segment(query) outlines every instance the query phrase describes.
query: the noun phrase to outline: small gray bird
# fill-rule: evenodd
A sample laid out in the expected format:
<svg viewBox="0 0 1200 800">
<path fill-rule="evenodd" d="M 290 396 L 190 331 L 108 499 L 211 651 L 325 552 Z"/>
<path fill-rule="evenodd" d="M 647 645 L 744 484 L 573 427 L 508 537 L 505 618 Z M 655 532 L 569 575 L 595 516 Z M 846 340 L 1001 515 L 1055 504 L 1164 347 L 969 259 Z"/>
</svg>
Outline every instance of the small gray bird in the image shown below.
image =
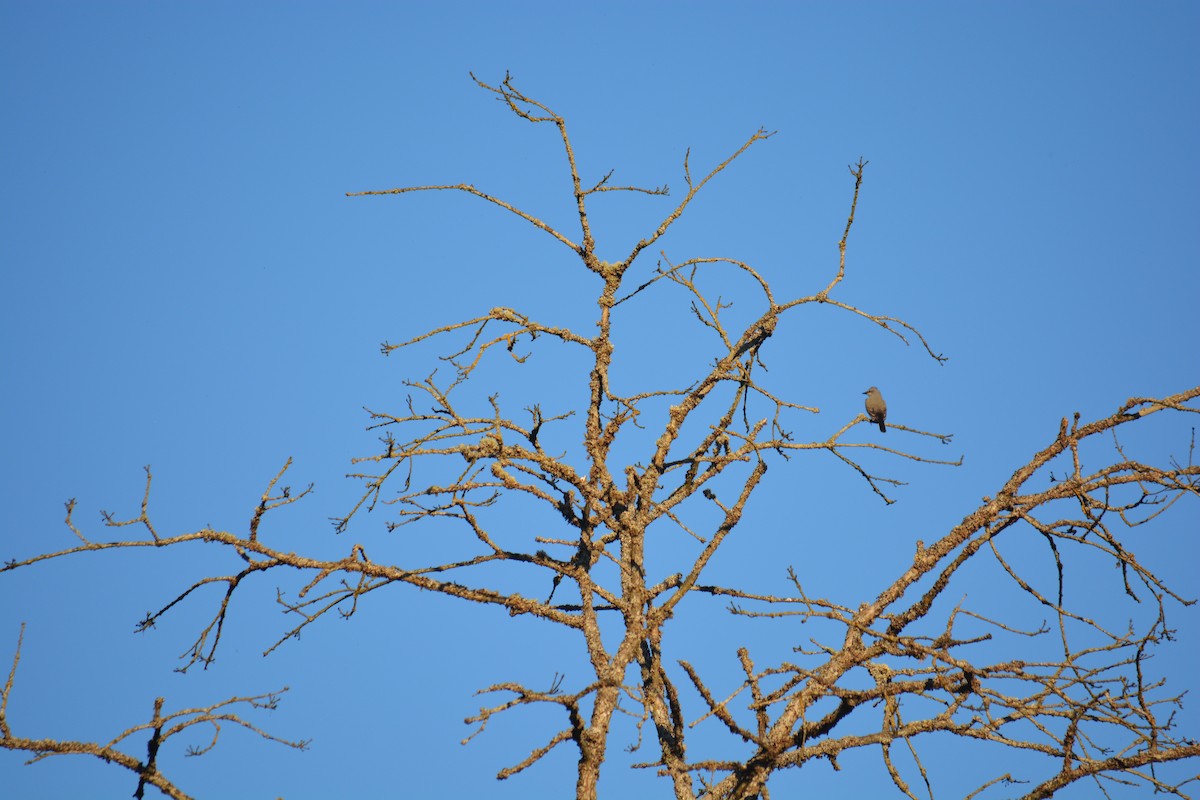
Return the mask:
<svg viewBox="0 0 1200 800">
<path fill-rule="evenodd" d="M 881 432 L 886 433 L 886 428 L 885 421 L 887 413 L 887 406 L 878 388 L 872 386 L 862 394 L 867 395 L 865 402 L 865 406 L 866 412 L 871 422 L 877 423 Z"/>
</svg>

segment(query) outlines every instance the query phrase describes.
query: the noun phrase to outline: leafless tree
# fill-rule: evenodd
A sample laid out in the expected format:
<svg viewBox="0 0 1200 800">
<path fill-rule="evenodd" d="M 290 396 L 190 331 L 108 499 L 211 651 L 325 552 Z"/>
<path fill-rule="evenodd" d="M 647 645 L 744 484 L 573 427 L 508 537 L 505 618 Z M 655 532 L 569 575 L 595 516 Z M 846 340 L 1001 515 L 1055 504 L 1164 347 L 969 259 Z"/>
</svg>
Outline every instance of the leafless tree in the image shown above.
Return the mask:
<svg viewBox="0 0 1200 800">
<path fill-rule="evenodd" d="M 1165 397 L 1133 397 L 1100 420 L 1063 419 L 1038 453 L 938 539 L 923 543 L 872 598 L 808 597 L 795 570 L 787 595 L 709 583 L 705 571 L 736 528 L 770 464 L 786 469 L 794 456 L 831 455 L 886 504 L 898 480 L 867 468 L 862 453 L 953 466 L 910 449 L 950 438 L 890 419 L 886 446 L 862 413 L 818 439 L 797 439 L 794 421 L 818 410 L 780 395 L 767 376 L 763 350 L 780 326 L 810 306 L 827 305 L 920 346 L 936 363 L 944 360 L 911 324 L 837 299 L 866 162 L 851 165 L 852 191 L 836 269 L 822 288 L 804 297 L 778 298 L 760 271 L 736 259 L 658 255 L 655 267 L 634 272 L 710 181 L 772 133 L 757 129 L 726 159 L 694 176 L 689 153 L 683 160 L 684 191 L 665 216 L 614 263 L 598 257 L 588 206 L 605 191 L 667 196 L 669 190 L 584 181 L 563 117 L 516 88 L 508 75 L 498 86 L 475 81 L 523 121 L 557 130 L 579 228 L 569 235 L 515 205 L 465 183 L 358 192 L 353 196 L 442 191 L 470 194 L 536 227 L 597 278 L 595 330 L 571 329 L 503 306 L 383 347 L 384 353 L 444 341 L 442 363 L 451 369 L 414 381 L 405 408 L 369 412 L 381 446 L 357 461 L 362 497 L 334 526 L 342 534 L 357 515 L 384 505 L 389 528 L 461 529 L 473 544 L 473 555 L 409 567 L 375 559 L 357 542 L 340 559 L 308 557 L 259 535 L 264 516 L 305 496 L 281 485 L 290 460 L 264 491 L 245 531 L 200 530 L 164 535 L 150 520 L 150 470 L 140 515 L 106 524 L 141 527 L 141 537 L 97 542 L 66 517 L 78 545 L 5 565 L 9 571 L 83 551 L 174 547 L 195 541 L 237 556 L 237 572 L 198 579 L 142 623 L 148 628 L 205 586 L 224 587 L 209 623 L 198 632 L 182 668 L 213 661 L 233 596 L 251 574 L 307 575 L 294 596 L 280 591 L 280 601 L 297 621 L 270 650 L 331 612 L 349 616 L 372 591 L 403 584 L 533 617 L 573 632 L 592 669 L 584 682 L 538 689 L 506 681 L 482 690 L 496 699 L 469 720 L 480 733 L 494 716 L 541 703 L 561 710 L 561 723 L 497 777 L 518 774 L 561 745 L 578 753 L 576 798 L 595 798 L 616 712 L 630 710 L 656 747 L 642 767 L 666 778 L 676 799 L 768 797 L 773 774 L 862 748 L 875 749 L 900 794 L 918 797 L 891 752 L 902 746 L 932 796 L 922 752 L 929 740 L 950 735 L 991 749 L 969 797 L 996 797 L 1003 787 L 1034 800 L 1086 779 L 1097 786 L 1138 785 L 1183 796 L 1183 783 L 1158 776 L 1154 765 L 1197 757 L 1200 746 L 1178 731 L 1180 699 L 1148 666 L 1148 656 L 1170 634 L 1168 608 L 1191 605 L 1137 560 L 1128 533 L 1199 493 L 1193 439 L 1180 438 L 1188 458 L 1161 466 L 1137 460 L 1118 436 L 1154 414 L 1182 419 L 1199 410 L 1200 386 Z M 745 646 L 736 653 L 743 676 L 736 685 L 714 685 L 695 664 L 671 658 L 663 627 L 687 602 L 702 596 L 726 598 L 732 614 L 811 622 L 812 645 L 785 662 L 761 664 Z M 627 311 L 673 285 L 712 346 L 712 360 L 683 385 L 627 387 L 614 377 L 614 336 Z M 160 698 L 149 722 L 127 729 L 105 745 L 19 738 L 4 715 L 16 671 L 15 658 L 0 708 L 0 745 L 42 758 L 63 753 L 88 753 L 129 769 L 170 796 L 185 797 L 156 767 L 155 753 L 170 737 L 194 725 L 242 721 L 232 707 L 274 703 L 275 697 L 247 697 L 164 715 Z M 476 387 L 481 367 L 501 357 L 531 369 L 548 343 L 558 343 L 582 361 L 583 408 L 507 407 L 497 386 Z M 1116 566 L 1129 600 L 1156 609 L 1145 626 L 1114 627 L 1066 595 L 1063 578 L 1089 553 Z M 968 564 L 991 557 L 1018 594 L 1053 622 L 1027 631 L 1015 619 L 992 619 L 954 601 Z M 758 308 L 748 319 L 735 318 L 726 299 L 706 289 L 712 270 L 731 270 L 754 287 Z M 1027 577 L 1002 546 L 1017 535 L 1043 538 L 1058 580 Z M 698 723 L 728 732 L 727 758 L 695 760 L 688 755 L 688 735 Z M 673 536 L 674 565 L 662 574 L 646 568 L 647 541 Z M 514 507 L 544 509 L 511 546 Z M 1040 765 L 1021 773 L 1006 766 L 1012 752 L 1040 757 Z M 119 752 L 119 742 L 148 736 L 146 759 Z"/>
</svg>

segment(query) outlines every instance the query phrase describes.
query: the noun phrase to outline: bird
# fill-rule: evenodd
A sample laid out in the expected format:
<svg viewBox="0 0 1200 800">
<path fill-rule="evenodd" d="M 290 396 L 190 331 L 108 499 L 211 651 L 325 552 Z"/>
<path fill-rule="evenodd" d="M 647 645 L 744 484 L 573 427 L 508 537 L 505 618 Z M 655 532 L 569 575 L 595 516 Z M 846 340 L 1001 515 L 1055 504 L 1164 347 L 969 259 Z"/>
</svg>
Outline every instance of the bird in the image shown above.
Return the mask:
<svg viewBox="0 0 1200 800">
<path fill-rule="evenodd" d="M 886 433 L 887 429 L 885 423 L 887 412 L 887 406 L 878 388 L 872 386 L 862 394 L 867 395 L 865 402 L 865 408 L 868 416 L 871 422 L 877 423 L 881 432 Z"/>
</svg>

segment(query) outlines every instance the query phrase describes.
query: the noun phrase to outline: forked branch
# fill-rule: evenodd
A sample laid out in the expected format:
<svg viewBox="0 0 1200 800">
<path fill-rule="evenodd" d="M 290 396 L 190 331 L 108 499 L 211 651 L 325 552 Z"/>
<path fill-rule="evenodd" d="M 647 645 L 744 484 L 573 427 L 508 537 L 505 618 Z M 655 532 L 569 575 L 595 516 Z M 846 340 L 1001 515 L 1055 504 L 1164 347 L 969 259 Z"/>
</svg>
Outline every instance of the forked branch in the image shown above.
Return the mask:
<svg viewBox="0 0 1200 800">
<path fill-rule="evenodd" d="M 217 745 L 223 726 L 229 725 L 248 730 L 263 739 L 300 750 L 308 748 L 308 741 L 289 741 L 271 734 L 243 718 L 237 709 L 273 710 L 277 707 L 279 698 L 288 688 L 262 695 L 235 697 L 208 706 L 163 713 L 164 698 L 156 698 L 150 720 L 127 728 L 105 743 L 48 738 L 34 739 L 15 735 L 8 717 L 8 707 L 19 662 L 25 626 L 22 624 L 11 668 L 0 699 L 0 748 L 32 754 L 26 765 L 61 755 L 86 755 L 125 768 L 138 777 L 134 797 L 144 797 L 144 787 L 148 784 L 175 800 L 191 800 L 158 767 L 158 753 L 172 739 L 199 726 L 208 729 L 210 738 L 203 747 L 188 746 L 186 755 L 203 756 Z M 141 759 L 127 752 L 126 740 L 138 741 L 146 737 L 147 758 Z"/>
</svg>

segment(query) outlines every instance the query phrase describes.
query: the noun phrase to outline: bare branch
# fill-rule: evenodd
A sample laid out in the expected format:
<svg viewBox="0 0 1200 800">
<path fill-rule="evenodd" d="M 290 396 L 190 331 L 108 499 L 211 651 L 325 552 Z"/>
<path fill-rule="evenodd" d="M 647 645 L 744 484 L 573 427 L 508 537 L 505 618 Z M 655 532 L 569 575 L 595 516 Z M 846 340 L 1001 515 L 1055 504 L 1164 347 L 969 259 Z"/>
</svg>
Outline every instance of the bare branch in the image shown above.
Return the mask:
<svg viewBox="0 0 1200 800">
<path fill-rule="evenodd" d="M 104 744 L 56 739 L 31 739 L 14 735 L 7 717 L 7 707 L 19 661 L 24 629 L 23 624 L 12 664 L 0 704 L 0 748 L 33 754 L 26 764 L 61 755 L 88 755 L 124 768 L 138 775 L 138 784 L 134 797 L 144 797 L 144 785 L 151 785 L 175 800 L 189 800 L 189 796 L 180 789 L 158 769 L 157 760 L 158 752 L 173 737 L 196 726 L 211 727 L 212 735 L 209 745 L 200 750 L 190 748 L 187 755 L 203 755 L 216 746 L 223 722 L 246 729 L 263 739 L 301 750 L 308 748 L 308 742 L 284 740 L 266 732 L 229 709 L 238 705 L 256 709 L 274 709 L 287 687 L 269 694 L 231 698 L 206 707 L 186 709 L 163 715 L 163 698 L 156 698 L 150 721 L 127 728 Z M 146 761 L 142 761 L 118 748 L 124 740 L 138 737 L 149 733 Z"/>
<path fill-rule="evenodd" d="M 1132 532 L 1200 495 L 1193 431 L 1184 457 L 1139 459 L 1135 424 L 1157 413 L 1165 426 L 1199 411 L 1200 386 L 1166 397 L 1132 397 L 1102 420 L 1062 419 L 1044 447 L 950 529 L 927 533 L 868 597 L 811 597 L 813 563 L 787 570 L 785 590 L 714 583 L 717 554 L 746 523 L 768 469 L 819 469 L 828 453 L 889 505 L 909 476 L 891 471 L 901 464 L 961 466 L 928 450 L 953 440 L 910 419 L 889 420 L 891 445 L 853 439 L 870 420 L 862 413 L 813 429 L 820 410 L 768 370 L 771 340 L 786 322 L 818 304 L 830 305 L 946 362 L 912 323 L 832 297 L 847 275 L 849 246 L 867 161 L 849 166 L 854 183 L 835 270 L 813 294 L 779 301 L 764 268 L 730 257 L 662 258 L 641 284 L 625 277 L 640 253 L 660 240 L 710 181 L 770 132 L 760 129 L 697 181 L 684 154 L 685 196 L 619 263 L 599 260 L 586 201 L 606 191 L 666 195 L 668 190 L 609 185 L 613 172 L 584 181 L 564 117 L 517 88 L 508 74 L 496 85 L 474 81 L 524 123 L 554 125 L 565 156 L 564 178 L 580 228 L 577 242 L 525 211 L 465 183 L 407 187 L 352 196 L 455 190 L 480 198 L 551 234 L 602 280 L 584 301 L 597 315 L 587 335 L 504 306 L 382 346 L 382 351 L 439 345 L 396 408 L 367 408 L 374 442 L 352 462 L 361 492 L 347 513 L 333 520 L 338 535 L 375 510 L 387 515 L 371 539 L 315 556 L 284 549 L 264 525 L 268 515 L 309 495 L 282 485 L 290 458 L 252 503 L 246 528 L 161 534 L 151 520 L 149 468 L 139 515 L 122 522 L 105 513 L 106 528 L 141 527 L 143 535 L 103 542 L 74 524 L 75 501 L 66 503 L 69 548 L 6 562 L 0 573 L 82 553 L 150 548 L 162 559 L 200 546 L 233 565 L 180 578 L 169 600 L 141 621 L 142 631 L 159 624 L 186 602 L 210 604 L 180 669 L 212 664 L 239 589 L 270 574 L 287 623 L 267 638 L 266 655 L 325 617 L 351 618 L 367 600 L 404 585 L 560 626 L 588 664 L 581 679 L 556 673 L 545 691 L 504 679 L 479 692 L 499 697 L 467 719 L 473 739 L 499 714 L 550 706 L 560 713 L 496 777 L 513 777 L 564 745 L 576 756 L 576 799 L 595 800 L 618 713 L 631 720 L 630 751 L 648 745 L 654 752 L 639 764 L 669 781 L 676 800 L 769 798 L 772 775 L 863 748 L 901 796 L 935 796 L 932 740 L 957 736 L 999 757 L 979 760 L 974 796 L 1002 783 L 1043 798 L 1079 780 L 1145 786 L 1182 796 L 1182 786 L 1145 767 L 1197 757 L 1197 745 L 1182 723 L 1181 698 L 1153 668 L 1154 647 L 1175 637 L 1167 616 L 1193 603 L 1137 556 Z M 166 713 L 158 700 L 150 719 L 101 744 L 14 738 L 7 715 L 21 640 L 0 703 L 0 744 L 42 757 L 75 751 L 118 763 L 170 796 L 184 797 L 160 774 L 156 757 L 172 736 L 201 723 L 213 731 L 206 753 L 227 724 L 275 739 L 236 715 L 238 704 L 273 706 L 275 695 L 238 697 L 209 707 Z M 670 659 L 669 623 L 707 598 L 721 598 L 734 620 L 785 621 L 788 656 L 772 662 L 737 646 L 737 676 L 706 675 L 701 662 Z M 676 384 L 656 370 L 631 388 L 624 368 L 628 325 L 661 326 L 660 306 L 644 302 L 654 287 L 690 317 L 688 333 L 652 331 L 634 341 L 666 365 L 681 334 L 708 348 L 702 365 Z M 701 724 L 728 740 L 727 757 L 689 760 L 688 739 Z M 521 372 L 519 401 L 482 382 L 497 361 Z M 551 374 L 536 356 L 548 341 L 583 359 Z M 1073 588 L 1084 569 L 1090 590 L 1108 591 L 1122 604 L 1117 611 L 1096 607 Z M 970 605 L 980 581 L 1004 598 L 1003 613 L 989 616 Z M 551 400 L 536 388 L 552 383 L 574 392 L 575 401 Z M 147 736 L 145 760 L 125 754 L 118 747 Z M 1091 567 L 1097 559 L 1114 567 L 1101 576 Z"/>
</svg>

